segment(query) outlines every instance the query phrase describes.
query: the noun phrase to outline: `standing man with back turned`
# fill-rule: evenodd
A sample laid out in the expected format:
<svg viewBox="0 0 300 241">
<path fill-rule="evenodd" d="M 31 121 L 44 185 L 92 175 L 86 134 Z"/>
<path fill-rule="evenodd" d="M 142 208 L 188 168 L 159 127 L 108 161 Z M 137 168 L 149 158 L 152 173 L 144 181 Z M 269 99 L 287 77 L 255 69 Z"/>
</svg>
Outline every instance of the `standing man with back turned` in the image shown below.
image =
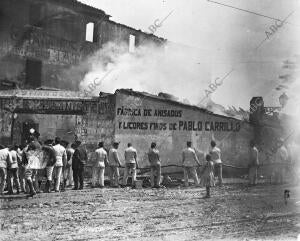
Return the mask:
<svg viewBox="0 0 300 241">
<path fill-rule="evenodd" d="M 219 177 L 218 178 L 219 183 L 219 186 L 222 186 L 223 182 L 222 177 L 222 167 L 221 154 L 221 150 L 216 146 L 216 142 L 215 141 L 211 141 L 211 149 L 210 154 L 214 163 L 215 172 L 215 176 Z"/>
<path fill-rule="evenodd" d="M 123 179 L 123 185 L 126 187 L 129 174 L 131 173 L 132 177 L 132 187 L 136 186 L 135 185 L 137 172 L 137 152 L 135 148 L 133 148 L 131 143 L 128 143 L 128 148 L 125 149 L 125 155 L 124 153 L 125 159 L 125 169 Z"/>
<path fill-rule="evenodd" d="M 110 170 L 110 183 L 111 187 L 119 187 L 119 175 L 120 177 L 119 171 L 119 167 L 121 167 L 121 163 L 119 157 L 118 152 L 117 150 L 119 146 L 119 142 L 115 142 L 114 141 L 113 146 L 109 151 L 109 157 L 108 155 Z"/>
<path fill-rule="evenodd" d="M 81 142 L 77 140 L 75 143 L 75 146 L 76 148 L 72 158 L 72 162 L 73 176 L 74 186 L 73 190 L 78 190 L 78 183 L 79 185 L 79 189 L 83 189 L 84 173 L 84 168 L 87 162 L 88 156 L 87 158 L 87 153 L 85 149 L 81 144 Z"/>
<path fill-rule="evenodd" d="M 4 195 L 4 191 L 7 177 L 7 167 L 12 164 L 12 159 L 10 153 L 8 149 L 1 145 L 0 146 L 0 196 L 3 195 Z"/>
<path fill-rule="evenodd" d="M 185 187 L 188 187 L 189 186 L 188 179 L 190 173 L 191 175 L 194 180 L 195 185 L 197 186 L 199 185 L 199 181 L 196 169 L 196 165 L 199 165 L 200 167 L 200 163 L 198 159 L 195 151 L 192 147 L 192 142 L 190 141 L 187 142 L 187 146 L 182 152 L 182 163 L 184 171 L 184 181 Z"/>
<path fill-rule="evenodd" d="M 61 139 L 58 137 L 56 137 L 55 140 L 55 144 L 53 147 L 54 151 L 55 149 L 56 156 L 56 160 L 55 167 L 56 175 L 55 192 L 59 192 L 60 188 L 61 179 L 63 172 L 63 166 L 65 162 L 66 164 L 67 156 L 65 146 L 61 145 Z"/>
<path fill-rule="evenodd" d="M 92 187 L 96 187 L 96 185 L 99 185 L 101 189 L 102 188 L 104 187 L 104 178 L 105 166 L 106 166 L 108 161 L 107 160 L 108 158 L 107 153 L 104 148 L 104 144 L 103 142 L 99 142 L 98 146 L 99 148 L 95 150 L 96 156 L 96 160 L 93 167 L 92 178 Z"/>
<path fill-rule="evenodd" d="M 161 162 L 159 154 L 159 150 L 156 147 L 156 143 L 152 141 L 150 149 L 148 153 L 148 157 L 151 167 L 151 187 L 158 188 L 160 188 L 161 174 Z"/>
</svg>

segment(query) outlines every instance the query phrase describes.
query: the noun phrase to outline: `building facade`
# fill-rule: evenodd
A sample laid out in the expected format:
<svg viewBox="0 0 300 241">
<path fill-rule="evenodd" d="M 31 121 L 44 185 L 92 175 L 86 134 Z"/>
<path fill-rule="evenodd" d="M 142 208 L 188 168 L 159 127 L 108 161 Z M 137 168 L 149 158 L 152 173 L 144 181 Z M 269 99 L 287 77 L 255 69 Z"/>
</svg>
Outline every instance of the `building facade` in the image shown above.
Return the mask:
<svg viewBox="0 0 300 241">
<path fill-rule="evenodd" d="M 103 11 L 83 4 L 74 0 L 0 0 L 0 89 L 10 89 L 14 88 L 29 89 L 34 89 L 40 87 L 55 88 L 73 90 L 78 90 L 78 84 L 86 73 L 86 69 L 77 67 L 84 59 L 98 50 L 105 44 L 109 42 L 128 44 L 128 49 L 149 42 L 153 44 L 162 45 L 166 40 L 119 23 L 110 20 L 110 16 Z"/>
<path fill-rule="evenodd" d="M 93 159 L 92 152 L 96 149 L 98 141 L 104 141 L 106 147 L 110 148 L 112 141 L 120 141 L 119 149 L 122 162 L 124 162 L 123 153 L 129 142 L 133 144 L 138 150 L 138 160 L 141 167 L 148 166 L 147 152 L 152 141 L 156 142 L 160 151 L 163 165 L 181 165 L 181 152 L 187 141 L 192 141 L 200 161 L 204 163 L 204 155 L 209 152 L 210 141 L 215 140 L 222 150 L 222 159 L 226 164 L 238 166 L 247 167 L 248 161 L 249 140 L 253 138 L 253 128 L 248 122 L 215 114 L 199 107 L 189 105 L 162 97 L 125 89 L 121 89 L 112 94 L 102 94 L 98 97 L 87 97 L 81 92 L 33 90 L 8 90 L 0 92 L 0 130 L 1 134 L 0 142 L 5 144 L 24 143 L 29 129 L 34 128 L 41 134 L 40 139 L 41 141 L 58 136 L 70 142 L 76 139 L 82 140 L 90 154 L 90 163 Z M 176 168 L 169 168 L 168 171 L 175 171 Z"/>
</svg>

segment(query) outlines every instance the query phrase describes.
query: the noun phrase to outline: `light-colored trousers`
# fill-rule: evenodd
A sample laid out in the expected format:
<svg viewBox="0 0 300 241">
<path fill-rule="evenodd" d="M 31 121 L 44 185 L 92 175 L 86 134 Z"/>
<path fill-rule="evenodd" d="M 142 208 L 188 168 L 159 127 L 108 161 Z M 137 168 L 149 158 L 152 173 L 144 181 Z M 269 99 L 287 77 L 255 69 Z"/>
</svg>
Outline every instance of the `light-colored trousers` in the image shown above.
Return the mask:
<svg viewBox="0 0 300 241">
<path fill-rule="evenodd" d="M 155 165 L 151 165 L 151 172 L 150 176 L 151 175 L 150 179 L 151 183 L 151 187 L 160 186 L 161 178 L 161 164 L 153 164 Z"/>
<path fill-rule="evenodd" d="M 222 163 L 218 163 L 214 164 L 214 167 L 215 177 L 217 177 L 219 182 L 218 183 L 219 186 L 221 186 L 223 182 L 222 173 Z"/>
<path fill-rule="evenodd" d="M 47 166 L 46 169 L 46 173 L 47 179 L 48 181 L 52 181 L 52 178 L 54 166 Z"/>
<path fill-rule="evenodd" d="M 64 178 L 66 181 L 66 185 L 73 185 L 73 171 L 71 165 L 70 167 L 66 167 L 64 171 Z"/>
<path fill-rule="evenodd" d="M 103 167 L 94 167 L 92 173 L 92 186 L 95 187 L 97 185 L 101 185 L 99 186 L 104 187 L 104 176 L 105 168 Z"/>
<path fill-rule="evenodd" d="M 119 184 L 119 175 L 120 177 L 119 171 L 119 167 L 117 166 L 110 166 L 110 185 L 113 186 L 118 186 Z"/>
<path fill-rule="evenodd" d="M 61 166 L 50 166 L 52 167 L 47 167 L 47 180 L 52 181 L 53 170 L 54 171 L 55 171 L 56 180 L 56 184 L 55 189 L 57 191 L 59 191 L 60 187 L 61 178 L 62 174 L 62 171 L 63 167 Z"/>
<path fill-rule="evenodd" d="M 137 172 L 136 168 L 136 164 L 134 163 L 126 163 L 125 165 L 125 169 L 123 179 L 123 185 L 127 185 L 127 181 L 130 174 L 132 177 L 132 185 L 134 185 L 136 181 Z"/>
<path fill-rule="evenodd" d="M 6 168 L 2 168 L 1 166 L 0 171 L 0 194 L 3 194 L 5 188 L 7 176 L 7 170 Z"/>
<path fill-rule="evenodd" d="M 191 175 L 194 181 L 195 185 L 199 186 L 199 181 L 196 169 L 196 167 L 189 167 L 185 166 L 183 167 L 184 171 L 184 184 L 187 188 L 189 185 L 188 181 L 189 177 L 189 173 Z"/>
</svg>

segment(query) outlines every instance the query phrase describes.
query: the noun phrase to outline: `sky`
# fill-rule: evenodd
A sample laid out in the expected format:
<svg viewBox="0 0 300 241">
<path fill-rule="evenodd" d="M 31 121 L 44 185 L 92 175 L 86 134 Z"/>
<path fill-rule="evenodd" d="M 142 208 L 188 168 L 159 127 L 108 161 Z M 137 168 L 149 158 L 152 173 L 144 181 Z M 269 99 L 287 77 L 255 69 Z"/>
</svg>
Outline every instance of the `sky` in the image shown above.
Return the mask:
<svg viewBox="0 0 300 241">
<path fill-rule="evenodd" d="M 214 1 L 200 0 L 93 0 L 80 0 L 86 4 L 101 9 L 111 16 L 111 20 L 148 32 L 150 27 L 157 19 L 161 20 L 168 16 L 160 28 L 156 30 L 155 35 L 163 37 L 173 42 L 195 47 L 199 53 L 199 59 L 192 58 L 195 63 L 188 62 L 195 73 L 192 77 L 199 76 L 199 84 L 191 81 L 191 85 L 197 85 L 197 88 L 188 88 L 184 96 L 193 96 L 190 100 L 193 104 L 198 103 L 206 96 L 208 90 L 212 92 L 209 97 L 215 102 L 227 106 L 243 107 L 248 110 L 250 99 L 254 96 L 263 96 L 265 100 L 265 106 L 279 106 L 278 98 L 284 91 L 295 103 L 299 101 L 297 95 L 300 87 L 297 83 L 299 56 L 300 25 L 299 0 L 218 0 Z M 225 75 L 226 77 L 219 86 L 212 91 L 208 87 L 210 83 L 214 83 L 215 79 L 222 79 Z M 183 82 L 189 84 L 189 76 L 183 70 L 181 78 Z M 171 87 L 169 91 L 179 94 L 185 90 L 175 91 Z M 288 113 L 295 109 L 295 105 L 289 105 Z M 286 18 L 284 25 L 281 21 Z M 167 85 L 164 90 L 168 92 Z M 276 24 L 280 27 L 274 28 Z"/>
</svg>

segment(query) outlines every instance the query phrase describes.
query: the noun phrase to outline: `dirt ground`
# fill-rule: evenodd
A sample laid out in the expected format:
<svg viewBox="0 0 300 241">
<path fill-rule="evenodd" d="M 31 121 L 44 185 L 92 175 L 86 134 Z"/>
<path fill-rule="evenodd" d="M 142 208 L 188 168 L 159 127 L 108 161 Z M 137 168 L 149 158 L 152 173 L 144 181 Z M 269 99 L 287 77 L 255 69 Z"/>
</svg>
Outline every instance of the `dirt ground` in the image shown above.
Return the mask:
<svg viewBox="0 0 300 241">
<path fill-rule="evenodd" d="M 27 199 L 22 195 L 0 200 L 0 217 L 1 223 L 0 240 L 46 240 L 173 240 L 215 240 L 219 239 L 236 240 L 296 240 L 300 230 L 300 187 L 286 185 L 278 186 L 262 184 L 255 187 L 249 187 L 245 184 L 232 184 L 213 188 L 211 199 L 203 199 L 205 192 L 204 188 L 182 188 L 162 189 L 158 190 L 149 188 L 136 190 L 127 188 L 123 189 L 92 189 L 88 188 L 78 191 L 68 190 L 62 193 L 40 194 L 33 198 Z M 283 195 L 285 189 L 289 189 L 292 194 L 285 206 Z"/>
</svg>

